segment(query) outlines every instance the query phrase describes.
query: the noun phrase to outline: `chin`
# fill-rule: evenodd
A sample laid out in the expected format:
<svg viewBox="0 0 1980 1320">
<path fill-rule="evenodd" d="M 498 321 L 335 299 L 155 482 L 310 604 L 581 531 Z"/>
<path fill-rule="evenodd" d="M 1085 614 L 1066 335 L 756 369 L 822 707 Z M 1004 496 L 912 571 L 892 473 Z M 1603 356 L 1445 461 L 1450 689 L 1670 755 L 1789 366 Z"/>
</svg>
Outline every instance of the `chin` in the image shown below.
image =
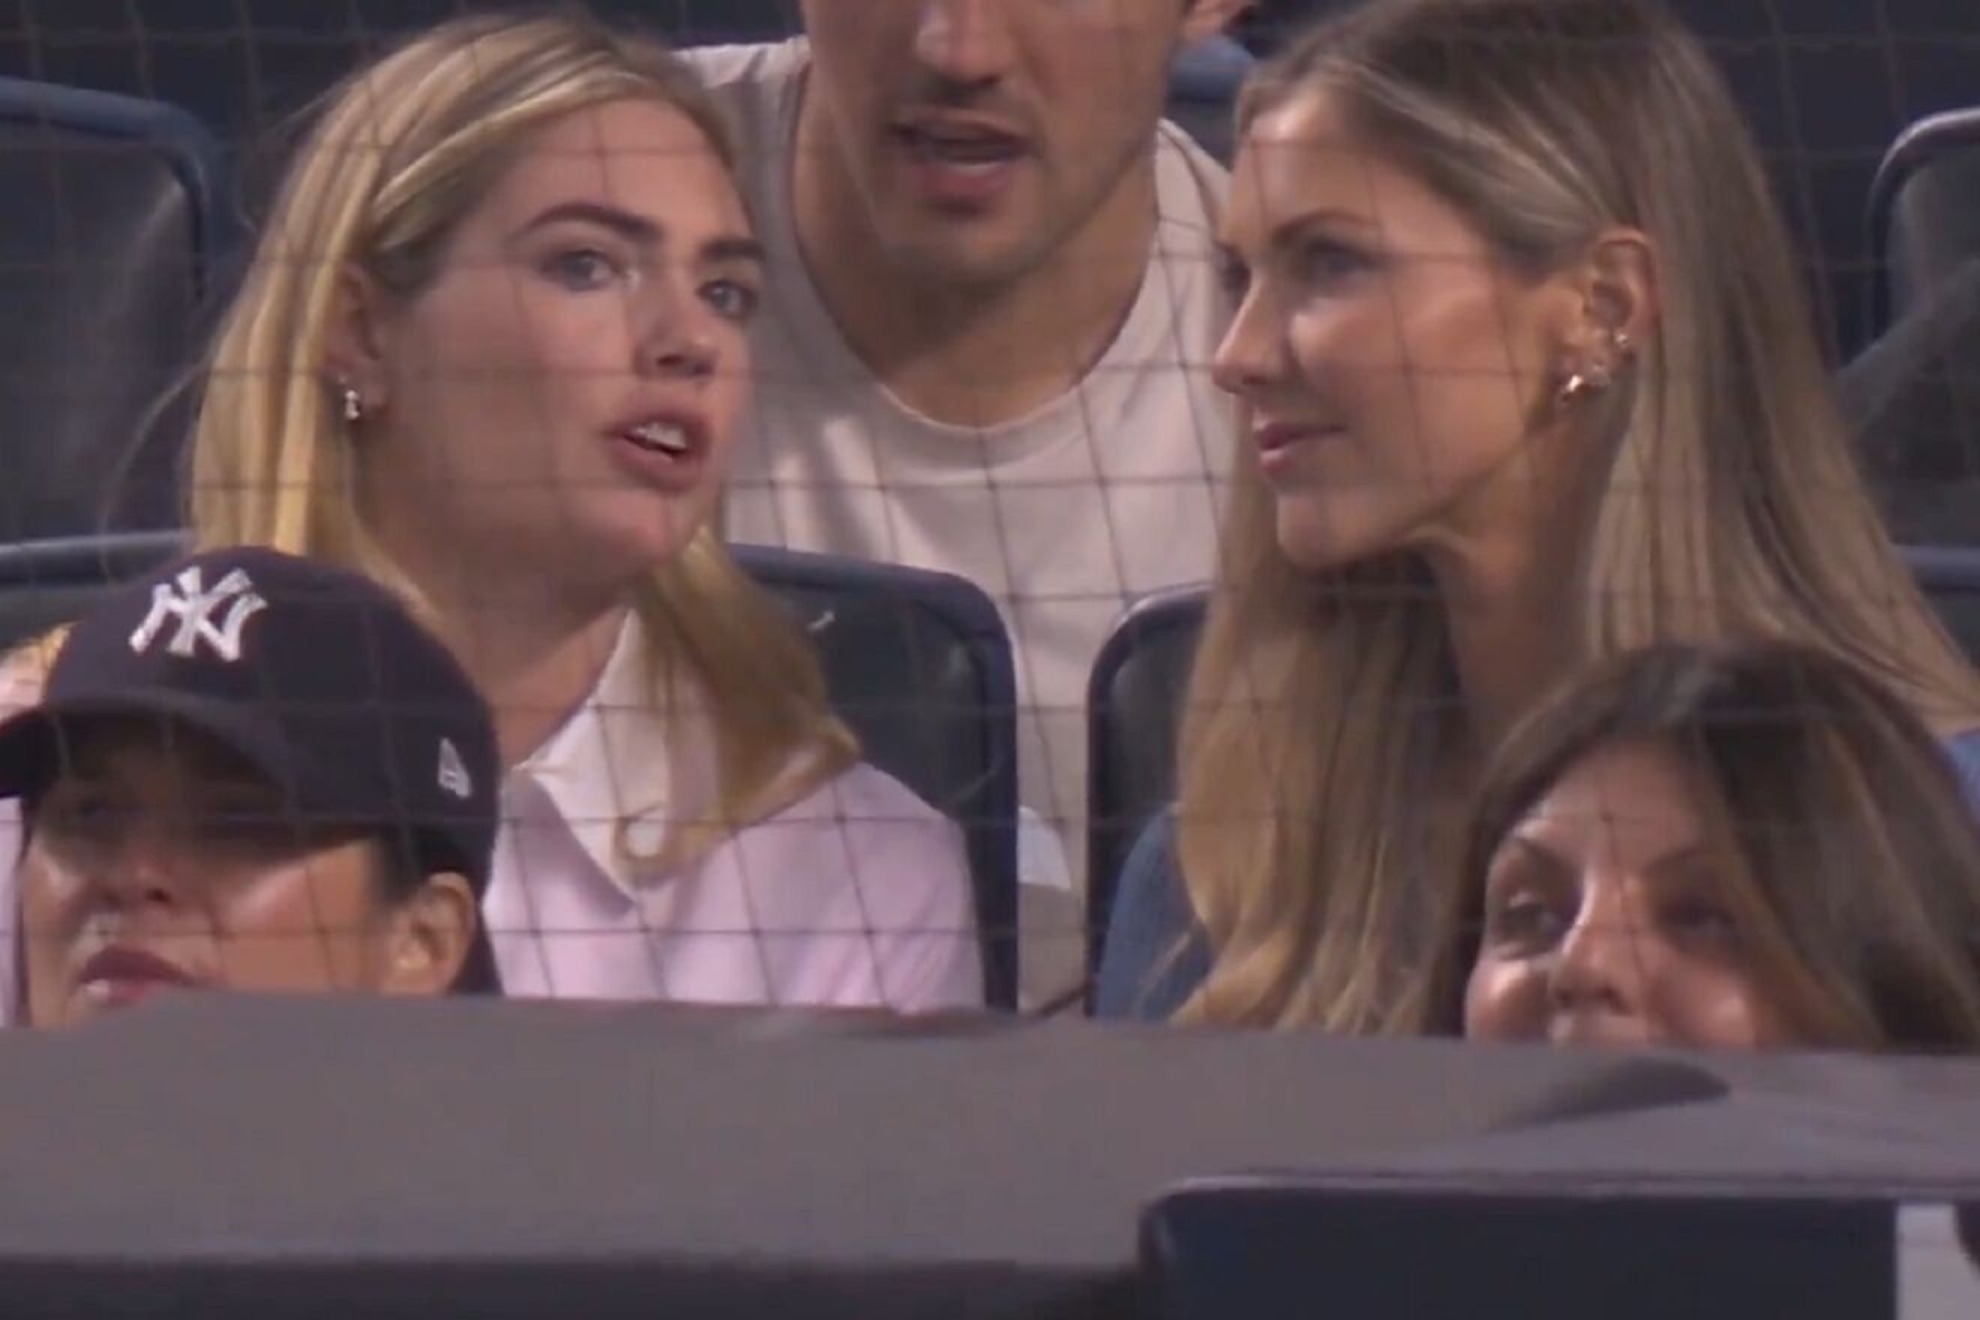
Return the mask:
<svg viewBox="0 0 1980 1320">
<path fill-rule="evenodd" d="M 912 222 L 895 226 L 895 240 L 888 245 L 895 264 L 932 282 L 961 287 L 996 287 L 1019 279 L 1040 265 L 1039 245 L 1013 215 L 973 219 L 948 219 L 938 216 L 917 216 Z"/>
<path fill-rule="evenodd" d="M 693 510 L 671 502 L 657 509 L 648 501 L 636 509 L 601 511 L 570 530 L 574 535 L 560 557 L 581 566 L 586 575 L 636 579 L 663 568 L 681 555 L 707 519 Z"/>
<path fill-rule="evenodd" d="M 1414 533 L 1420 526 L 1412 511 L 1370 508 L 1361 500 L 1281 497 L 1276 507 L 1275 535 L 1281 552 L 1298 571 L 1315 574 L 1343 569 L 1357 563 L 1406 551 L 1419 545 Z"/>
</svg>

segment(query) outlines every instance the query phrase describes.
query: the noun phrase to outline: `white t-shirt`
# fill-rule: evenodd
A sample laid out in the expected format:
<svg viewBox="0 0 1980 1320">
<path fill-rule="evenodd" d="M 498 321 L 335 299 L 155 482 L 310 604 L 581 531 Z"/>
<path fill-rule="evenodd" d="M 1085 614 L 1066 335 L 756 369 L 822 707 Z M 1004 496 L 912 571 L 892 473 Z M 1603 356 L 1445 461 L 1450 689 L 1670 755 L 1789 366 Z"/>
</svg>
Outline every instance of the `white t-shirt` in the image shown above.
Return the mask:
<svg viewBox="0 0 1980 1320">
<path fill-rule="evenodd" d="M 638 859 L 657 853 L 672 822 L 708 809 L 715 760 L 706 725 L 690 714 L 670 726 L 645 698 L 643 632 L 629 623 L 589 700 L 540 750 L 508 774 L 502 795 L 505 819 L 483 910 L 507 995 L 928 1010 L 982 1006 L 983 985 L 969 868 L 959 827 L 896 781 L 867 764 L 855 765 L 778 814 L 748 826 L 684 869 L 668 873 Z"/>
<path fill-rule="evenodd" d="M 729 538 L 942 570 L 973 579 L 995 599 L 1015 641 L 1020 699 L 1020 783 L 1024 804 L 1053 828 L 1027 830 L 1022 867 L 1029 884 L 1078 885 L 1083 865 L 1086 793 L 1085 693 L 1093 659 L 1124 607 L 1142 593 L 1211 577 L 1221 493 L 1236 434 L 1234 412 L 1208 379 L 1208 363 L 1229 316 L 1213 258 L 1212 240 L 1228 182 L 1223 170 L 1172 124 L 1162 124 L 1155 142 L 1159 224 L 1147 277 L 1114 343 L 1078 388 L 1023 420 L 983 430 L 939 424 L 902 406 L 852 353 L 824 305 L 799 255 L 789 201 L 790 166 L 807 47 L 799 38 L 775 45 L 707 48 L 687 53 L 723 103 L 740 136 L 750 204 L 769 257 L 766 298 L 755 342 L 758 393 L 754 424 L 739 447 L 727 504 Z"/>
</svg>

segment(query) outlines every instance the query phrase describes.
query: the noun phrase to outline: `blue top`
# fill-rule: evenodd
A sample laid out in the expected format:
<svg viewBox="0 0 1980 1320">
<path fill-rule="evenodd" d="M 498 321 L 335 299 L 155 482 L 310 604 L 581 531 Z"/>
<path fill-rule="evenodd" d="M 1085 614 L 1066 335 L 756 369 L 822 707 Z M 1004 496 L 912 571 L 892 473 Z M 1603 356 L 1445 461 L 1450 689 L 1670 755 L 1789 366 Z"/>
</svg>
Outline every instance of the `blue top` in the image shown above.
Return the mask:
<svg viewBox="0 0 1980 1320">
<path fill-rule="evenodd" d="M 1145 827 L 1122 868 L 1095 985 L 1095 1016 L 1163 1021 L 1172 1015 L 1207 976 L 1211 959 L 1203 932 L 1197 927 L 1173 856 L 1173 822 L 1167 810 Z M 1945 746 L 1976 810 L 1980 814 L 1980 729 L 1954 736 Z"/>
</svg>

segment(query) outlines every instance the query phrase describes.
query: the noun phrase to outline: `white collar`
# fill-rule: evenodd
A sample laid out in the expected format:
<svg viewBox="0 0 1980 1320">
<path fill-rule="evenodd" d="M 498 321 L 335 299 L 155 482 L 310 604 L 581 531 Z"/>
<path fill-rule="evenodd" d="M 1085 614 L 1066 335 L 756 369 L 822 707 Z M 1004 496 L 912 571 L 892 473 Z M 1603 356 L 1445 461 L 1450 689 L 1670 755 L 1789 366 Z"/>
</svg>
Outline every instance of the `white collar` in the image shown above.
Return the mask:
<svg viewBox="0 0 1980 1320">
<path fill-rule="evenodd" d="M 681 749 L 650 681 L 649 647 L 636 615 L 627 620 L 591 694 L 557 731 L 511 772 L 511 779 L 529 779 L 547 796 L 589 859 L 614 885 L 629 896 L 637 892 L 645 869 L 637 859 L 658 853 L 667 840 L 675 790 L 673 758 Z"/>
</svg>

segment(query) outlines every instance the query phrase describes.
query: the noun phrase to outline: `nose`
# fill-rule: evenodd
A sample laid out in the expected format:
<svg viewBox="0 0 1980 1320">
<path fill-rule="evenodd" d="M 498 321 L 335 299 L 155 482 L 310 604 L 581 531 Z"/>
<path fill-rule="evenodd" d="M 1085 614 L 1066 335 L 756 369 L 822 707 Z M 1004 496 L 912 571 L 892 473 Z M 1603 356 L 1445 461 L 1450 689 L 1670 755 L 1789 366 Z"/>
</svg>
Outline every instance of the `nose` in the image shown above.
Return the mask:
<svg viewBox="0 0 1980 1320">
<path fill-rule="evenodd" d="M 633 311 L 637 324 L 635 343 L 637 373 L 643 376 L 692 381 L 704 380 L 715 375 L 721 358 L 714 312 L 697 293 L 694 274 L 683 272 L 650 282 L 648 294 Z"/>
<path fill-rule="evenodd" d="M 91 887 L 96 891 L 101 906 L 128 914 L 140 911 L 176 911 L 185 904 L 188 863 L 185 831 L 161 820 L 141 819 L 109 832 L 90 871 Z"/>
<path fill-rule="evenodd" d="M 1556 1007 L 1565 1012 L 1598 1013 L 1607 1016 L 1641 1016 L 1654 935 L 1647 925 L 1641 923 L 1626 895 L 1610 893 L 1588 900 L 1561 945 L 1551 972 L 1550 991 Z"/>
<path fill-rule="evenodd" d="M 921 9 L 914 46 L 915 57 L 924 67 L 947 82 L 965 87 L 979 87 L 994 83 L 1007 73 L 1012 57 L 1010 33 L 1004 10 L 1008 0 L 926 0 Z"/>
<path fill-rule="evenodd" d="M 1285 352 L 1283 329 L 1266 297 L 1256 288 L 1245 296 L 1212 359 L 1212 379 L 1220 389 L 1240 399 L 1253 400 L 1284 374 Z"/>
</svg>

